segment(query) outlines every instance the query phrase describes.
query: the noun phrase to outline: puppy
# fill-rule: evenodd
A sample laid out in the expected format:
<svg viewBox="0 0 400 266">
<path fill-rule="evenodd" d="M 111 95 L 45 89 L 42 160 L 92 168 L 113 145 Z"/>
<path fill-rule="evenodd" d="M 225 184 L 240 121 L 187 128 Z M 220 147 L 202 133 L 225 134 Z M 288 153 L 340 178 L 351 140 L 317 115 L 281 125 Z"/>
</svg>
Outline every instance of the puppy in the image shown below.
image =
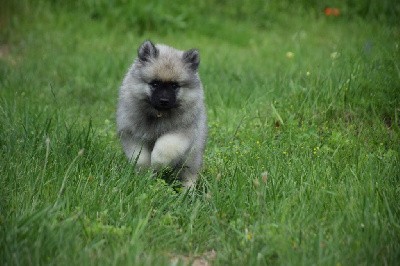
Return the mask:
<svg viewBox="0 0 400 266">
<path fill-rule="evenodd" d="M 120 88 L 117 112 L 117 129 L 123 149 L 128 159 L 134 162 L 138 169 L 151 169 L 158 171 L 168 168 L 173 170 L 173 172 L 187 189 L 195 186 L 198 172 L 201 168 L 207 133 L 207 122 L 203 88 L 198 72 L 200 59 L 198 50 L 194 49 L 181 51 L 168 46 L 159 44 L 155 45 L 150 41 L 146 41 L 138 48 L 138 56 L 134 61 L 127 73 Z"/>
</svg>

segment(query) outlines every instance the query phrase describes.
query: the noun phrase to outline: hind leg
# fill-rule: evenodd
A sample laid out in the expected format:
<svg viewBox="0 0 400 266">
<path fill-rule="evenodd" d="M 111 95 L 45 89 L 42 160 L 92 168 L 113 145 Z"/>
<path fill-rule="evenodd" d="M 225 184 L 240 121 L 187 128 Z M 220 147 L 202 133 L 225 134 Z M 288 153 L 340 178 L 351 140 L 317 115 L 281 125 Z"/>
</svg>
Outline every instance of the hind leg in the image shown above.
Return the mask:
<svg viewBox="0 0 400 266">
<path fill-rule="evenodd" d="M 194 189 L 196 186 L 197 178 L 198 178 L 197 174 L 189 173 L 190 172 L 185 172 L 181 174 L 182 178 L 182 183 L 184 188 L 187 189 Z"/>
</svg>

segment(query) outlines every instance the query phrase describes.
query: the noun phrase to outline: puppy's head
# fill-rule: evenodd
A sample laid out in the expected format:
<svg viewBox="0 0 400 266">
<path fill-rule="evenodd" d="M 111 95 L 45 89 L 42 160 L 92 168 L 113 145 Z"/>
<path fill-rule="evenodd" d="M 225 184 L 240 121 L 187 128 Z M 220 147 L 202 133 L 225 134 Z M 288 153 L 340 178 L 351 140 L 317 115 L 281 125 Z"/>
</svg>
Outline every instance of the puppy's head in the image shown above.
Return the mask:
<svg viewBox="0 0 400 266">
<path fill-rule="evenodd" d="M 200 62 L 199 53 L 195 48 L 187 51 L 182 51 L 163 45 L 154 45 L 151 41 L 146 41 L 138 48 L 138 57 L 135 63 L 135 68 L 136 76 L 140 83 L 144 95 L 143 99 L 149 103 L 153 107 L 158 110 L 167 110 L 189 105 L 199 100 L 199 97 L 203 97 L 201 84 L 198 75 L 198 67 Z"/>
</svg>

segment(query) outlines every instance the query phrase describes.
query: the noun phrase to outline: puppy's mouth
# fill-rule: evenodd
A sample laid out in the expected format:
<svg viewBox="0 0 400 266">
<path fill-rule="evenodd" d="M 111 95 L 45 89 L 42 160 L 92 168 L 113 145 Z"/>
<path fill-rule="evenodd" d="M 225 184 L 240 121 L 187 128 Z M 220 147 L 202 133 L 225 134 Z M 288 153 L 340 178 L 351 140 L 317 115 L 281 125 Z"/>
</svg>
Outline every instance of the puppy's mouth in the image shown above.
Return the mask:
<svg viewBox="0 0 400 266">
<path fill-rule="evenodd" d="M 172 102 L 166 99 L 162 99 L 156 100 L 148 99 L 147 101 L 149 105 L 150 105 L 155 109 L 158 111 L 166 111 L 178 108 L 181 105 L 175 101 L 176 102 Z"/>
<path fill-rule="evenodd" d="M 171 101 L 167 99 L 150 99 L 149 102 L 152 107 L 159 111 L 166 111 L 180 107 L 179 106 L 179 104 L 175 101 Z"/>
</svg>

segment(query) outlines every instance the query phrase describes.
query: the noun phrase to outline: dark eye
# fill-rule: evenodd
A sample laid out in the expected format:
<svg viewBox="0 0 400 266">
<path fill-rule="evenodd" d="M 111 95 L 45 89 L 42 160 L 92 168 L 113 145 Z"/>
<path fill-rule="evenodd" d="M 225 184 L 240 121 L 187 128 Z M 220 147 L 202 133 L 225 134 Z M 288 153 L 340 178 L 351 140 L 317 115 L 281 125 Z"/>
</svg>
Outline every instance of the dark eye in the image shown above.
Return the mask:
<svg viewBox="0 0 400 266">
<path fill-rule="evenodd" d="M 154 80 L 150 82 L 149 85 L 154 88 L 159 88 L 160 86 L 160 82 L 156 80 Z"/>
<path fill-rule="evenodd" d="M 180 85 L 177 83 L 172 83 L 171 86 L 174 90 L 176 90 L 180 88 Z"/>
</svg>

